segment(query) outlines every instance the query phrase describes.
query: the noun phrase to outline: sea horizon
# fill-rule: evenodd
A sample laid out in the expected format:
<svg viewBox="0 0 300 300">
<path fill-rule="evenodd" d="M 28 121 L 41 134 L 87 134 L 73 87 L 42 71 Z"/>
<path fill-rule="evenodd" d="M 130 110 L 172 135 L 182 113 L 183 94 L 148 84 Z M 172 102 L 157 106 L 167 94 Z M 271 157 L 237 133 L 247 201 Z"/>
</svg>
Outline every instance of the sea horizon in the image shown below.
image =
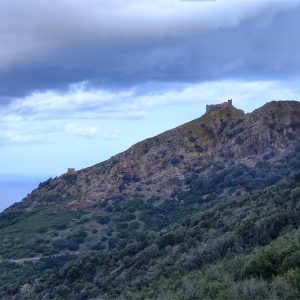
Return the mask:
<svg viewBox="0 0 300 300">
<path fill-rule="evenodd" d="M 25 197 L 34 189 L 38 187 L 39 183 L 45 181 L 52 176 L 41 174 L 0 174 L 0 213 L 13 204 L 21 201 Z"/>
</svg>

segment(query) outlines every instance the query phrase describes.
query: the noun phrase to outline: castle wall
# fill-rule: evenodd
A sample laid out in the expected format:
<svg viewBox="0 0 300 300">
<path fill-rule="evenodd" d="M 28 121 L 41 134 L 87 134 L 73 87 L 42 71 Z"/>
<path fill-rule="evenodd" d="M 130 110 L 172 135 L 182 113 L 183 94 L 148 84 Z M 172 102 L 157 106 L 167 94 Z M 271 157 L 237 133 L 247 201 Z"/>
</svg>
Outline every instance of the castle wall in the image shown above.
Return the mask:
<svg viewBox="0 0 300 300">
<path fill-rule="evenodd" d="M 214 111 L 214 112 L 219 111 L 227 107 L 232 107 L 232 99 L 231 99 L 226 102 L 220 104 L 212 105 L 207 105 L 206 108 L 206 113 Z"/>
</svg>

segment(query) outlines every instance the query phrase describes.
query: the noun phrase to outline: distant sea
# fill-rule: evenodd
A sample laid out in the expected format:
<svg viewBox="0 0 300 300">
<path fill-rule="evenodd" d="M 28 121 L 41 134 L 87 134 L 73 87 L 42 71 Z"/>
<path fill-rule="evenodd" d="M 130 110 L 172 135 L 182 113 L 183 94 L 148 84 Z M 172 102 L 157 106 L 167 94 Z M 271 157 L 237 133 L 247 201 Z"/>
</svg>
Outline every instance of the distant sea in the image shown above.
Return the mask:
<svg viewBox="0 0 300 300">
<path fill-rule="evenodd" d="M 0 212 L 1 212 L 8 207 L 14 203 L 20 201 L 29 193 L 38 186 L 39 183 L 46 180 L 51 176 L 39 175 L 10 175 L 0 174 Z"/>
</svg>

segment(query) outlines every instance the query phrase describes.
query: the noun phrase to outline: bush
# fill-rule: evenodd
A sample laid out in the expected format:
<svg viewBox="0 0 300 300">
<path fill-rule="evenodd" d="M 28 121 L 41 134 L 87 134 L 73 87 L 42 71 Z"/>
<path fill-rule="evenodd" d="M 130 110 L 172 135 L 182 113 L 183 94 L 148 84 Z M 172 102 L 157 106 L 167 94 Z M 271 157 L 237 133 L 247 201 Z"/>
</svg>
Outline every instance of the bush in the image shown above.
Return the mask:
<svg viewBox="0 0 300 300">
<path fill-rule="evenodd" d="M 140 225 L 141 224 L 137 221 L 132 221 L 134 222 L 129 223 L 129 230 L 135 230 L 139 229 Z"/>
<path fill-rule="evenodd" d="M 92 246 L 92 250 L 97 250 L 97 251 L 106 249 L 106 247 L 102 242 L 98 242 L 98 243 Z"/>
<path fill-rule="evenodd" d="M 79 248 L 79 246 L 77 242 L 73 240 L 69 240 L 71 241 L 68 241 L 67 245 L 67 249 L 71 251 L 77 251 Z"/>
<path fill-rule="evenodd" d="M 156 243 L 160 250 L 161 249 L 162 249 L 169 245 L 175 245 L 176 241 L 174 234 L 170 233 L 163 235 L 159 237 L 156 241 Z"/>
<path fill-rule="evenodd" d="M 106 224 L 108 224 L 111 220 L 110 216 L 106 215 L 101 215 L 96 217 L 97 222 L 103 225 Z"/>
<path fill-rule="evenodd" d="M 110 249 L 112 249 L 116 248 L 119 240 L 118 238 L 113 237 L 108 240 L 108 245 Z"/>
<path fill-rule="evenodd" d="M 179 164 L 181 160 L 180 159 L 179 157 L 174 157 L 171 161 L 171 162 L 174 166 Z"/>
<path fill-rule="evenodd" d="M 296 201 L 300 199 L 300 187 L 298 187 L 294 189 L 291 191 L 291 199 L 294 201 Z"/>
<path fill-rule="evenodd" d="M 77 174 L 75 173 L 73 174 L 67 174 L 63 175 L 62 179 L 63 178 L 68 184 L 74 184 L 72 183 L 76 182 L 77 178 Z"/>
</svg>

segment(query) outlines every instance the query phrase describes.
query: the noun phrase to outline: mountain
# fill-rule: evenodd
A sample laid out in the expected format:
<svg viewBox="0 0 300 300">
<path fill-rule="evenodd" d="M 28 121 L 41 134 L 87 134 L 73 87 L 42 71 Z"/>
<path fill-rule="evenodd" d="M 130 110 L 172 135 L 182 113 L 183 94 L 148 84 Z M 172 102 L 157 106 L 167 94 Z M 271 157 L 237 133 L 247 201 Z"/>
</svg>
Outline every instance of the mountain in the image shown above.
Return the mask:
<svg viewBox="0 0 300 300">
<path fill-rule="evenodd" d="M 225 168 L 234 165 L 242 164 L 252 167 L 265 156 L 269 157 L 270 162 L 278 160 L 291 150 L 295 144 L 299 142 L 300 134 L 300 106 L 298 101 L 273 101 L 248 114 L 227 103 L 221 105 L 211 106 L 203 116 L 186 124 L 139 143 L 127 150 L 98 165 L 70 174 L 64 175 L 43 185 L 29 196 L 29 205 L 36 205 L 30 200 L 39 194 L 56 193 L 64 197 L 72 196 L 77 199 L 67 204 L 71 208 L 80 207 L 84 208 L 97 206 L 102 202 L 108 201 L 120 194 L 131 196 L 135 194 L 140 194 L 147 198 L 158 196 L 164 198 L 170 197 L 173 192 L 187 189 L 186 179 L 196 174 L 206 175 L 215 171 L 214 167 L 218 164 L 222 164 Z"/>
<path fill-rule="evenodd" d="M 197 119 L 142 142 L 100 164 L 78 171 L 71 170 L 57 178 L 47 180 L 19 203 L 15 204 L 0 214 L 1 261 L 0 266 L 0 296 L 5 299 L 115 299 L 218 299 L 299 299 L 300 291 L 299 255 L 300 161 L 300 103 L 296 101 L 273 101 L 248 114 L 234 107 L 231 100 L 222 104 L 207 106 L 206 114 Z M 253 265 L 246 264 L 253 259 Z"/>
</svg>

